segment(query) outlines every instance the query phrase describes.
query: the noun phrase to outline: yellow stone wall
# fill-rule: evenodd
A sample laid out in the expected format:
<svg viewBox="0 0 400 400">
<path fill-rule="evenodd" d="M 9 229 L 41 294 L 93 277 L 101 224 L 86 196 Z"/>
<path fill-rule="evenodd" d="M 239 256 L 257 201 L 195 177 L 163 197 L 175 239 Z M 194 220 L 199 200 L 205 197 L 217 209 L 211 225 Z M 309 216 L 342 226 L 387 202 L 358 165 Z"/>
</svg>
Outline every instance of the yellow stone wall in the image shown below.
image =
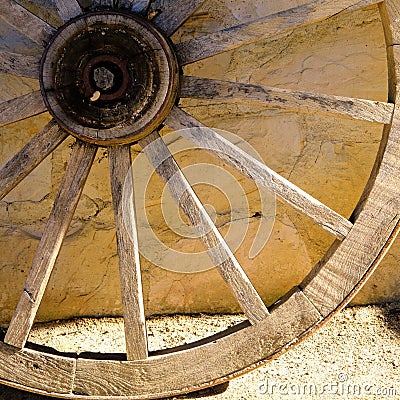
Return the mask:
<svg viewBox="0 0 400 400">
<path fill-rule="evenodd" d="M 232 132 L 255 148 L 267 165 L 346 217 L 350 216 L 361 194 L 372 168 L 382 133 L 382 125 L 325 115 L 297 113 L 207 102 L 183 100 L 182 106 L 209 126 Z M 377 6 L 341 15 L 269 40 L 263 40 L 185 68 L 186 74 L 292 89 L 387 101 L 387 67 L 383 31 Z M 57 319 L 85 315 L 115 315 L 121 312 L 117 258 L 106 149 L 99 149 L 98 154 L 39 312 L 39 320 Z M 195 188 L 223 233 L 237 232 L 236 224 L 244 223 L 248 228 L 236 256 L 265 301 L 270 304 L 303 279 L 332 243 L 333 238 L 294 210 L 278 201 L 276 205 L 276 218 L 268 241 L 256 259 L 250 259 L 249 252 L 259 227 L 261 207 L 260 198 L 254 184 L 201 151 L 192 151 L 178 155 L 182 167 L 203 163 L 227 170 L 234 185 L 238 184 L 250 204 L 249 209 L 237 208 L 235 215 L 241 216 L 233 221 L 227 194 L 230 190 L 199 183 Z M 0 323 L 6 323 L 12 315 L 68 159 L 72 139 L 65 143 L 0 203 Z M 143 288 L 147 314 L 182 312 L 235 312 L 238 308 L 230 292 L 214 269 L 186 275 L 157 267 L 142 256 Z M 268 13 L 281 11 L 289 5 L 305 3 L 305 0 L 244 0 L 240 1 L 208 0 L 174 37 L 175 42 L 240 23 Z M 153 177 L 146 190 L 146 211 L 151 228 L 166 246 L 179 252 L 202 251 L 202 245 L 198 240 L 182 238 L 168 228 L 161 207 L 163 187 L 159 179 Z M 356 298 L 354 303 L 372 303 L 399 299 L 400 276 L 398 265 L 400 250 L 397 242 L 375 274 Z M 49 120 L 49 115 L 43 115 L 0 129 L 0 160 L 3 164 Z M 37 81 L 0 74 L 0 100 L 4 101 L 38 88 Z M 35 55 L 34 45 L 3 23 L 0 27 L 0 48 Z M 24 4 L 54 24 L 59 23 L 48 0 L 20 0 Z M 147 243 L 142 244 L 157 260 L 169 260 L 174 271 L 176 259 Z M 188 269 L 196 258 L 188 258 Z M 233 199 L 233 204 L 242 204 L 239 198 Z M 141 230 L 147 229 L 144 223 L 138 223 Z M 137 156 L 139 149 L 133 148 L 133 155 Z"/>
</svg>

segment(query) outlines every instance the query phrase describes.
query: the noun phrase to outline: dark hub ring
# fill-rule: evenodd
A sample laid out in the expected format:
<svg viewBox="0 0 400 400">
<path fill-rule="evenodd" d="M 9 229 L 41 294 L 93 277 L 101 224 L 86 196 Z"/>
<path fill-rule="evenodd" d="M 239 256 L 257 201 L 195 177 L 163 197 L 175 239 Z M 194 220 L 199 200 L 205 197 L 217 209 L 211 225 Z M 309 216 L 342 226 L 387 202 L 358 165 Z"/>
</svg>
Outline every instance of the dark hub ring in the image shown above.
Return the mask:
<svg viewBox="0 0 400 400">
<path fill-rule="evenodd" d="M 122 96 L 127 89 L 130 79 L 126 60 L 122 60 L 115 56 L 111 55 L 100 55 L 92 58 L 85 67 L 83 73 L 83 79 L 87 97 L 91 97 L 96 91 L 100 91 L 99 100 L 113 100 Z"/>
<path fill-rule="evenodd" d="M 164 120 L 176 101 L 179 79 L 178 66 L 174 52 L 168 40 L 147 21 L 137 16 L 113 12 L 97 12 L 86 14 L 71 21 L 65 25 L 57 32 L 48 45 L 42 58 L 40 80 L 43 97 L 49 111 L 61 126 L 75 136 L 83 140 L 100 145 L 115 145 L 135 142 L 155 130 Z"/>
</svg>

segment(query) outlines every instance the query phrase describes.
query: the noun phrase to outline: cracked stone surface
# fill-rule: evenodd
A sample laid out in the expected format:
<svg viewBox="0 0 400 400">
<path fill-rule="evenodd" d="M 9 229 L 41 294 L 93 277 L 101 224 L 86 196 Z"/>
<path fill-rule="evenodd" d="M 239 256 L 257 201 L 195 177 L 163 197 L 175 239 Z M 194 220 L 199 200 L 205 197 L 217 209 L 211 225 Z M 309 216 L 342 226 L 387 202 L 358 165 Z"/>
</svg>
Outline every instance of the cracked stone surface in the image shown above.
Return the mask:
<svg viewBox="0 0 400 400">
<path fill-rule="evenodd" d="M 268 166 L 346 217 L 350 216 L 361 194 L 372 168 L 382 133 L 382 125 L 321 114 L 303 114 L 213 102 L 184 100 L 181 105 L 209 126 L 233 132 L 254 147 Z M 378 10 L 375 6 L 348 14 L 339 15 L 314 25 L 299 29 L 274 39 L 264 40 L 186 67 L 186 74 L 330 94 L 356 97 L 382 101 L 387 101 L 387 68 L 383 32 Z M 39 321 L 87 315 L 120 315 L 121 305 L 112 204 L 110 190 L 107 151 L 100 148 L 38 314 Z M 198 163 L 211 164 L 226 171 L 250 205 L 248 210 L 242 208 L 240 198 L 230 199 L 219 189 L 201 183 L 194 188 L 211 213 L 224 235 L 240 221 L 247 223 L 247 230 L 236 256 L 265 301 L 270 304 L 302 279 L 321 257 L 333 241 L 332 237 L 289 207 L 278 202 L 276 206 L 276 219 L 270 237 L 257 259 L 250 259 L 249 253 L 260 223 L 260 199 L 254 184 L 203 151 L 181 153 L 176 157 L 183 168 Z M 6 324 L 12 315 L 69 158 L 72 140 L 68 140 L 0 203 L 0 323 Z M 231 293 L 215 270 L 192 274 L 182 274 L 161 269 L 142 256 L 143 285 L 146 314 L 240 311 Z M 305 0 L 293 1 L 253 0 L 249 1 L 209 0 L 173 37 L 174 42 L 187 39 L 197 34 L 212 32 L 268 13 L 279 12 L 290 4 L 303 4 Z M 179 252 L 204 251 L 200 241 L 181 237 L 167 226 L 162 207 L 163 185 L 157 177 L 152 177 L 146 191 L 146 214 L 149 222 L 138 226 L 143 230 L 149 225 L 165 245 Z M 397 243 L 354 302 L 362 303 L 392 300 L 399 297 L 400 277 L 392 272 L 399 263 L 400 248 Z M 47 114 L 11 125 L 0 132 L 0 160 L 2 165 L 50 120 Z M 26 78 L 17 78 L 0 73 L 0 102 L 38 89 L 37 81 Z M 0 48 L 35 55 L 34 45 L 1 22 L 0 27 Z M 60 24 L 50 0 L 20 1 L 56 26 Z M 157 259 L 167 259 L 167 253 L 150 247 Z M 137 156 L 138 148 L 134 147 L 133 156 Z"/>
</svg>

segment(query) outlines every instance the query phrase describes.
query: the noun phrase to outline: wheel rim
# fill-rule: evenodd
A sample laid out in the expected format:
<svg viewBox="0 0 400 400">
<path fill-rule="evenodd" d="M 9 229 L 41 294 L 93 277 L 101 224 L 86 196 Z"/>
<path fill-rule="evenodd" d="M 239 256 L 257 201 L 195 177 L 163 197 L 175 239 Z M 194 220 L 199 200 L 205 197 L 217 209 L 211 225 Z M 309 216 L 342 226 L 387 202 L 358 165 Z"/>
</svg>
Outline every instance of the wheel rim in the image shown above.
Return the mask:
<svg viewBox="0 0 400 400">
<path fill-rule="evenodd" d="M 154 398 L 187 392 L 223 382 L 246 371 L 275 356 L 308 335 L 344 306 L 352 298 L 380 261 L 397 233 L 400 190 L 398 164 L 400 125 L 397 106 L 397 80 L 400 56 L 396 45 L 399 33 L 397 7 L 394 0 L 382 2 L 371 1 L 351 2 L 314 1 L 284 13 L 239 26 L 216 35 L 207 35 L 178 44 L 176 48 L 178 63 L 182 66 L 255 40 L 249 33 L 266 29 L 270 35 L 332 15 L 343 10 L 379 4 L 386 32 L 390 70 L 390 103 L 382 103 L 326 96 L 316 99 L 299 92 L 280 90 L 279 95 L 289 101 L 301 97 L 319 110 L 327 106 L 331 112 L 386 124 L 385 133 L 372 177 L 350 222 L 265 167 L 261 165 L 175 106 L 178 77 L 174 52 L 157 28 L 170 36 L 202 2 L 188 1 L 186 10 L 164 10 L 166 18 L 156 17 L 151 24 L 126 14 L 103 11 L 80 17 L 82 11 L 77 1 L 57 2 L 59 14 L 66 24 L 58 33 L 13 2 L 6 0 L 4 4 L 6 21 L 17 24 L 16 14 L 37 25 L 35 31 L 23 32 L 38 42 L 53 36 L 42 60 L 42 91 L 46 105 L 60 125 L 77 138 L 66 173 L 21 298 L 4 340 L 0 345 L 0 380 L 9 385 L 60 397 L 105 398 Z M 178 189 L 170 188 L 175 193 L 187 192 L 182 209 L 193 224 L 210 228 L 212 224 L 157 132 L 152 132 L 164 121 L 172 129 L 193 128 L 182 135 L 195 143 L 218 147 L 221 151 L 215 154 L 250 177 L 272 181 L 273 190 L 288 203 L 308 216 L 338 239 L 324 258 L 301 284 L 268 309 L 261 300 L 222 238 L 217 232 L 207 229 L 203 236 L 209 248 L 219 248 L 214 261 L 223 260 L 218 267 L 220 273 L 230 285 L 249 320 L 233 329 L 183 348 L 177 348 L 163 354 L 148 355 L 136 234 L 133 241 L 129 239 L 121 215 L 121 187 L 128 173 L 131 162 L 128 144 L 138 141 L 150 159 L 155 161 L 154 154 L 166 154 L 164 167 L 158 174 L 168 182 L 171 175 L 178 174 Z M 83 188 L 98 146 L 108 146 L 124 308 L 127 361 L 84 359 L 37 351 L 24 346 L 56 258 Z M 143 26 L 163 49 L 168 70 L 166 90 L 152 117 L 136 129 L 119 130 L 115 135 L 117 122 L 109 129 L 96 126 L 93 134 L 82 128 L 83 124 L 70 125 L 58 111 L 49 95 L 56 73 L 47 73 L 49 65 L 47 57 L 51 59 L 60 47 L 54 44 L 66 29 L 77 26 L 86 18 L 100 18 L 114 16 Z M 67 137 L 67 133 L 53 121 L 0 171 L 2 198 Z M 245 96 L 261 103 L 270 94 L 265 88 L 183 76 L 180 96 L 241 101 Z M 110 62 L 122 77 L 117 89 L 111 83 L 111 96 L 120 97 L 119 89 L 124 88 L 124 68 L 116 54 L 96 54 L 83 67 L 82 77 L 85 97 L 94 96 L 89 89 L 100 89 L 100 101 L 114 101 L 104 98 L 110 88 L 94 79 L 95 69 L 106 68 L 97 74 L 110 75 Z M 45 111 L 40 96 L 34 94 L 2 105 L 2 125 Z M 147 15 L 148 2 L 134 2 L 132 10 Z M 34 75 L 38 70 L 34 66 L 25 68 L 17 74 Z M 300 19 L 293 19 L 286 15 L 296 11 Z M 17 112 L 8 112 L 18 101 Z M 32 109 L 20 109 L 27 101 Z"/>
</svg>

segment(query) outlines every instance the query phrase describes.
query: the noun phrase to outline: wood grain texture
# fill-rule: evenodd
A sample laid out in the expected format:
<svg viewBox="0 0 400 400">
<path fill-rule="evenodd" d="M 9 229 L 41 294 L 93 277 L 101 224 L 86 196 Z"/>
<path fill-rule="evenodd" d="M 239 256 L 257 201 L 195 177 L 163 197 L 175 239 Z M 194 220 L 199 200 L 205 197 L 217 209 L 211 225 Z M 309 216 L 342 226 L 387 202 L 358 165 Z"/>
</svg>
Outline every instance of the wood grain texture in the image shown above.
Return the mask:
<svg viewBox="0 0 400 400">
<path fill-rule="evenodd" d="M 239 366 L 256 364 L 264 359 L 263 353 L 272 354 L 283 350 L 291 343 L 296 342 L 303 333 L 320 321 L 320 315 L 312 305 L 300 291 L 296 292 L 266 319 L 257 324 L 246 328 L 193 349 L 150 358 L 146 361 L 123 363 L 112 361 L 100 361 L 77 359 L 77 366 L 74 393 L 82 395 L 103 396 L 136 396 L 140 399 L 148 398 L 149 394 L 160 397 L 165 396 L 172 396 L 180 392 L 191 391 L 209 386 L 211 381 L 215 384 L 228 377 L 232 378 L 239 373 Z"/>
<path fill-rule="evenodd" d="M 252 326 L 245 326 L 232 333 L 221 334 L 190 348 L 141 360 L 127 362 L 83 359 L 73 360 L 56 357 L 27 350 L 18 350 L 0 343 L 0 381 L 30 390 L 37 390 L 44 394 L 55 393 L 67 398 L 84 398 L 88 396 L 107 396 L 108 400 L 121 396 L 142 399 L 152 396 L 161 397 L 170 396 L 220 383 L 256 367 L 267 358 L 271 358 L 296 343 L 322 321 L 320 313 L 325 317 L 329 317 L 355 294 L 364 280 L 371 274 L 399 229 L 400 191 L 400 119 L 399 98 L 397 94 L 398 74 L 400 62 L 400 47 L 395 39 L 399 31 L 400 7 L 398 0 L 387 0 L 385 9 L 392 28 L 386 31 L 391 74 L 390 81 L 390 100 L 396 103 L 390 134 L 384 135 L 383 154 L 379 171 L 371 177 L 374 184 L 352 228 L 342 243 L 335 242 L 335 248 L 313 271 L 301 285 L 304 291 L 296 290 L 286 299 L 271 310 L 271 314 L 267 318 Z"/>
<path fill-rule="evenodd" d="M 12 382 L 14 386 L 18 385 L 43 392 L 43 394 L 55 393 L 60 394 L 70 394 L 72 391 L 72 387 L 75 368 L 75 360 L 41 353 L 27 349 L 21 350 L 12 347 L 0 342 L 0 381 L 6 384 Z"/>
<path fill-rule="evenodd" d="M 41 132 L 32 138 L 30 142 L 7 163 L 0 171 L 0 200 L 4 197 L 35 168 L 56 148 L 64 141 L 68 134 L 59 128 L 55 121 L 51 121 Z"/>
<path fill-rule="evenodd" d="M 318 264 L 304 281 L 302 286 L 309 297 L 324 316 L 328 316 L 336 309 L 338 304 L 344 305 L 350 301 L 368 278 L 373 272 L 399 232 L 400 188 L 399 178 L 400 174 L 399 154 L 400 150 L 400 110 L 399 105 L 400 97 L 398 84 L 400 73 L 400 47 L 398 43 L 400 28 L 400 6 L 397 0 L 387 0 L 379 6 L 384 26 L 388 57 L 389 83 L 389 99 L 396 103 L 392 125 L 385 127 L 383 140 L 371 178 L 357 208 L 356 218 L 354 230 L 336 251 L 332 251 Z"/>
<path fill-rule="evenodd" d="M 155 10 L 156 16 L 152 19 L 152 23 L 159 29 L 164 32 L 167 36 L 171 36 L 200 6 L 205 0 L 176 0 L 172 1 L 156 0 L 151 5 L 151 9 Z"/>
<path fill-rule="evenodd" d="M 271 15 L 259 18 L 253 21 L 229 28 L 213 33 L 205 35 L 180 43 L 176 45 L 177 54 L 180 65 L 186 65 L 212 56 L 220 53 L 235 49 L 243 45 L 252 43 L 260 39 L 279 35 L 299 27 L 315 23 L 328 18 L 343 11 L 350 11 L 372 5 L 383 1 L 375 0 L 314 0 L 306 4 Z"/>
<path fill-rule="evenodd" d="M 26 342 L 49 279 L 80 197 L 96 153 L 97 147 L 78 141 L 74 145 L 68 165 L 52 210 L 47 222 L 44 232 L 31 267 L 22 293 L 6 334 L 4 342 L 19 348 L 23 347 Z"/>
<path fill-rule="evenodd" d="M 400 12 L 400 3 L 396 0 L 386 0 L 380 4 L 383 12 L 381 13 L 383 22 L 384 28 L 386 32 L 386 40 L 388 45 L 400 45 L 400 30 L 399 26 Z M 397 68 L 400 67 L 397 63 Z"/>
<path fill-rule="evenodd" d="M 47 109 L 45 105 L 40 91 L 37 91 L 0 103 L 0 127 L 37 115 L 47 111 Z"/>
<path fill-rule="evenodd" d="M 0 0 L 0 18 L 13 27 L 38 44 L 42 46 L 48 42 L 50 37 L 56 30 L 38 17 L 34 15 L 13 0 Z"/>
<path fill-rule="evenodd" d="M 26 55 L 3 51 L 0 51 L 0 72 L 4 72 L 13 75 L 33 78 L 37 79 L 39 78 L 40 60 L 40 56 L 34 56 Z"/>
<path fill-rule="evenodd" d="M 116 227 L 117 242 L 123 309 L 126 344 L 127 360 L 134 360 L 145 359 L 147 356 L 147 336 L 142 288 L 138 241 L 138 235 L 136 222 L 133 192 L 131 197 L 124 203 L 123 193 L 124 185 L 128 185 L 133 191 L 133 184 L 132 180 L 130 146 L 122 146 L 120 147 L 109 147 L 108 152 L 110 167 L 110 176 Z"/>
<path fill-rule="evenodd" d="M 233 144 L 222 137 L 211 129 L 206 127 L 200 122 L 180 109 L 175 107 L 165 122 L 171 128 L 175 130 L 181 130 L 179 133 L 184 137 L 198 146 L 206 149 L 232 166 L 242 173 L 261 185 L 272 191 L 283 200 L 310 218 L 321 227 L 341 240 L 347 236 L 352 227 L 352 223 L 293 184 Z"/>
<path fill-rule="evenodd" d="M 80 4 L 76 1 L 78 0 L 54 0 L 54 3 L 58 14 L 63 22 L 67 22 L 71 19 L 76 17 L 82 14 L 82 10 Z"/>
<path fill-rule="evenodd" d="M 269 313 L 266 307 L 222 236 L 214 224 L 176 162 L 158 133 L 154 132 L 139 142 L 142 147 L 144 152 L 160 176 L 167 184 L 172 196 L 197 232 L 208 250 L 208 254 L 221 275 L 233 292 L 239 304 L 252 324 L 256 323 L 267 317 Z"/>
<path fill-rule="evenodd" d="M 169 111 L 175 103 L 179 82 L 179 71 L 174 54 L 169 42 L 157 31 L 150 25 L 130 17 L 125 13 L 111 13 L 103 12 L 98 14 L 86 14 L 84 18 L 80 18 L 65 26 L 60 34 L 55 37 L 42 59 L 42 92 L 47 106 L 67 130 L 74 132 L 75 136 L 100 146 L 128 144 L 135 141 L 156 129 L 162 123 Z M 98 107 L 93 104 L 93 111 L 87 108 L 83 110 L 86 117 L 80 116 L 79 106 L 73 107 L 74 102 L 66 89 L 60 89 L 61 82 L 57 85 L 56 70 L 54 66 L 60 61 L 60 49 L 70 48 L 65 38 L 80 36 L 84 30 L 98 29 L 99 23 L 121 32 L 119 33 L 126 39 L 130 37 L 127 32 L 136 32 L 137 40 L 144 44 L 138 47 L 138 53 L 133 49 L 122 57 L 133 57 L 141 65 L 133 63 L 138 71 L 143 69 L 135 79 L 145 79 L 146 83 L 140 90 L 141 101 L 132 99 L 126 102 L 116 101 L 112 107 Z M 118 47 L 107 46 L 106 52 L 119 52 Z M 70 99 L 71 103 L 68 107 L 62 104 L 61 98 Z M 64 88 L 70 87 L 66 79 Z M 67 67 L 66 54 L 63 65 Z M 108 121 L 103 125 L 99 120 Z M 63 75 L 69 75 L 66 69 Z M 70 107 L 72 112 L 66 112 Z M 101 52 L 101 45 L 100 46 L 97 50 Z"/>
<path fill-rule="evenodd" d="M 388 249 L 391 242 L 398 232 L 398 227 L 400 219 L 400 164 L 399 160 L 400 148 L 400 95 L 398 94 L 393 121 L 384 154 L 377 175 L 372 177 L 374 185 L 369 193 L 368 198 L 363 200 L 363 205 L 352 230 L 347 237 L 335 251 L 318 264 L 302 284 L 305 293 L 325 317 L 337 308 L 339 304 L 349 302 L 356 292 L 355 288 L 369 276 L 377 266 L 377 262 Z M 394 48 L 396 63 L 400 62 L 400 48 Z"/>
<path fill-rule="evenodd" d="M 147 15 L 147 12 L 149 8 L 151 1 L 152 0 L 135 0 L 132 2 L 131 11 L 133 12 L 144 16 Z"/>
<path fill-rule="evenodd" d="M 188 76 L 182 77 L 180 97 L 185 98 L 190 98 L 214 100 L 237 104 L 264 106 L 272 108 L 311 113 L 329 113 L 336 114 L 356 119 L 387 124 L 391 123 L 394 109 L 394 104 L 382 102 L 337 96 L 271 87 L 201 78 Z"/>
<path fill-rule="evenodd" d="M 92 3 L 91 9 L 94 10 L 99 10 L 112 9 L 114 8 L 115 0 L 93 0 Z"/>
<path fill-rule="evenodd" d="M 400 46 L 400 29 L 399 25 L 400 15 L 400 6 L 398 2 L 394 0 L 387 0 L 385 2 L 380 3 L 379 8 L 384 30 L 387 49 L 388 68 L 389 76 L 389 83 L 388 87 L 389 91 L 389 99 L 391 102 L 395 102 L 397 96 L 399 76 L 400 76 L 400 60 L 396 59 L 396 53 L 394 50 Z"/>
</svg>

